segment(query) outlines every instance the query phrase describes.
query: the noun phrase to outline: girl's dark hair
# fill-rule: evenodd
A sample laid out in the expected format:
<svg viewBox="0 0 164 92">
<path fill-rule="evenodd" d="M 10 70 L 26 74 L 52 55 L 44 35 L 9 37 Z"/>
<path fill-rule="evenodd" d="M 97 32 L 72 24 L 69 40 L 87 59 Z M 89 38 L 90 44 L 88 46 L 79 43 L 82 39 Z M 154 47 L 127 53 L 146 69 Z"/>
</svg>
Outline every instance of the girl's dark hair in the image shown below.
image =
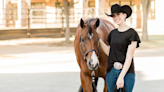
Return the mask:
<svg viewBox="0 0 164 92">
<path fill-rule="evenodd" d="M 126 16 L 128 15 L 124 12 L 121 13 L 126 14 Z M 126 22 L 126 17 L 125 20 Z"/>
</svg>

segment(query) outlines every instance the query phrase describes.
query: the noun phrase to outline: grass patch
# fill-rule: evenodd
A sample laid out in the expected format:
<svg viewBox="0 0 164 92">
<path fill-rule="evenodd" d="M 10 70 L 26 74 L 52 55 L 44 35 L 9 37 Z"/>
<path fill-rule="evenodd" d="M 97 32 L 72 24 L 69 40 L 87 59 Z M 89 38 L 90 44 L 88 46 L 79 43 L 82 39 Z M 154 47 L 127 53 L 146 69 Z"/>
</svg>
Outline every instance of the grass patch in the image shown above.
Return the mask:
<svg viewBox="0 0 164 92">
<path fill-rule="evenodd" d="M 148 38 L 149 40 L 158 41 L 164 41 L 164 35 L 149 35 Z"/>
<path fill-rule="evenodd" d="M 140 45 L 141 48 L 155 48 L 164 47 L 164 35 L 149 35 L 148 38 L 150 40 L 146 41 L 144 41 L 140 40 L 142 41 Z M 142 38 L 141 36 L 140 38 Z"/>
</svg>

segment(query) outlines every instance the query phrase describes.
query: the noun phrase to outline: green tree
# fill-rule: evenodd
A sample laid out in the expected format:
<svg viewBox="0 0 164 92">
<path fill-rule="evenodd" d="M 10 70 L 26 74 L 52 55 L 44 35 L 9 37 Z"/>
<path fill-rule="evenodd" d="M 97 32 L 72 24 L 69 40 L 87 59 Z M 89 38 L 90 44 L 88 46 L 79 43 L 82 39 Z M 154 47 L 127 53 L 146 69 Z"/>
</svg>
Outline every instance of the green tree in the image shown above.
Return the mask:
<svg viewBox="0 0 164 92">
<path fill-rule="evenodd" d="M 142 22 L 143 20 L 142 24 L 143 22 L 142 29 L 142 39 L 143 41 L 147 41 L 148 40 L 148 36 L 147 25 L 148 15 L 150 7 L 151 1 L 152 0 L 141 0 L 142 6 L 142 15 L 143 13 L 142 20 L 143 18 Z"/>
<path fill-rule="evenodd" d="M 66 26 L 65 39 L 66 43 L 69 43 L 70 39 L 69 41 L 70 36 L 70 32 L 69 21 L 69 12 L 73 5 L 79 2 L 81 0 L 78 0 L 78 1 L 74 3 L 73 0 L 71 0 L 71 3 L 69 4 L 68 0 L 63 0 L 63 4 L 64 12 L 66 16 Z M 59 4 L 58 1 L 59 0 L 57 0 L 57 4 Z M 58 7 L 63 8 L 61 6 Z"/>
</svg>

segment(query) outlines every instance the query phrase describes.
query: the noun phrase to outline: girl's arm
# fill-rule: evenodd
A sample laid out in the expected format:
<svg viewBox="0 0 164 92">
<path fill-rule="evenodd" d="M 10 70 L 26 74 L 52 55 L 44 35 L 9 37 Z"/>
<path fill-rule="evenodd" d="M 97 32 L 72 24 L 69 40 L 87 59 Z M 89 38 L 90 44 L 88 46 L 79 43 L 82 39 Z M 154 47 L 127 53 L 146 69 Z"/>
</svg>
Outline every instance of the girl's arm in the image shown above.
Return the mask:
<svg viewBox="0 0 164 92">
<path fill-rule="evenodd" d="M 128 48 L 125 61 L 123 68 L 117 80 L 116 86 L 117 84 L 117 89 L 122 88 L 124 85 L 124 77 L 129 69 L 130 66 L 132 61 L 133 55 L 137 45 L 137 41 L 132 41 L 130 45 L 129 44 Z"/>
<path fill-rule="evenodd" d="M 104 52 L 108 57 L 109 54 L 110 46 L 107 46 L 100 38 L 99 41 L 100 46 Z"/>
</svg>

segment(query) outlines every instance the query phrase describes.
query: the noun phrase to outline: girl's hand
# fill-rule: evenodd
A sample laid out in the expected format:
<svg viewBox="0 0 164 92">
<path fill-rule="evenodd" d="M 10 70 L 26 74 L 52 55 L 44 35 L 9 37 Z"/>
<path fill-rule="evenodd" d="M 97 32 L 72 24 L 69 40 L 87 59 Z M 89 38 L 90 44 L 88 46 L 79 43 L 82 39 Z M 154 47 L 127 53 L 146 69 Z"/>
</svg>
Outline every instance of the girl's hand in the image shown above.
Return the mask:
<svg viewBox="0 0 164 92">
<path fill-rule="evenodd" d="M 117 85 L 117 89 L 125 87 L 124 86 L 124 79 L 120 77 L 118 77 L 116 84 Z"/>
</svg>

